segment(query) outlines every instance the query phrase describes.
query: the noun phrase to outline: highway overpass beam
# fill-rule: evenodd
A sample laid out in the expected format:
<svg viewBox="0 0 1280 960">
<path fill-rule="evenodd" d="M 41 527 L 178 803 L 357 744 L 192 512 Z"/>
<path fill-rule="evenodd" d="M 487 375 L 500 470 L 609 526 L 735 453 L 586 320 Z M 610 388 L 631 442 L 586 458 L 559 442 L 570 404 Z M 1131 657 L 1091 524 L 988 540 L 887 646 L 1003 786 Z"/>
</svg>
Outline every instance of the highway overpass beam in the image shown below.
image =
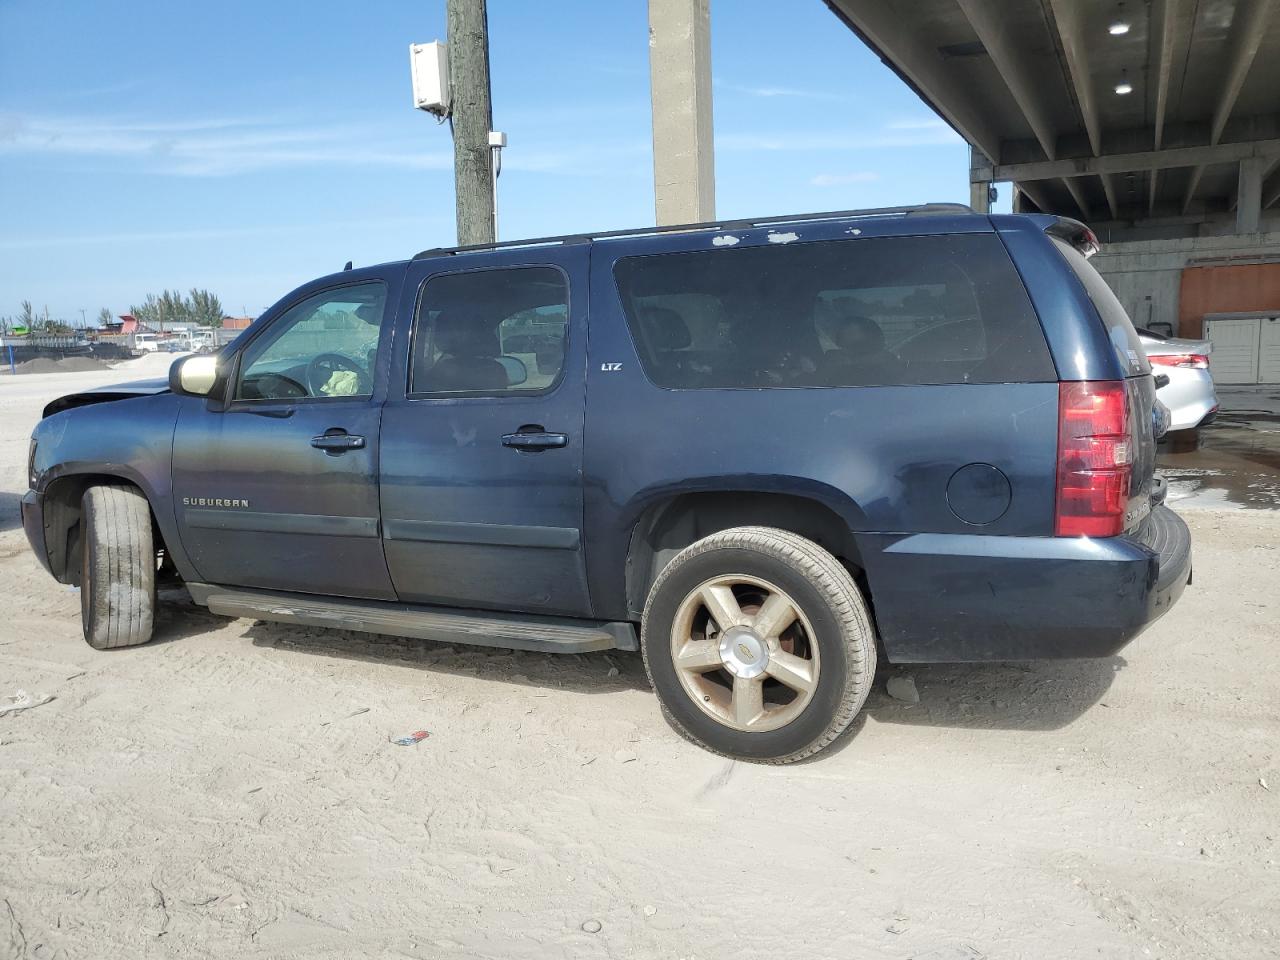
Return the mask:
<svg viewBox="0 0 1280 960">
<path fill-rule="evenodd" d="M 656 222 L 661 225 L 715 220 L 715 199 L 709 7 L 710 0 L 649 0 L 651 96 Z"/>
</svg>

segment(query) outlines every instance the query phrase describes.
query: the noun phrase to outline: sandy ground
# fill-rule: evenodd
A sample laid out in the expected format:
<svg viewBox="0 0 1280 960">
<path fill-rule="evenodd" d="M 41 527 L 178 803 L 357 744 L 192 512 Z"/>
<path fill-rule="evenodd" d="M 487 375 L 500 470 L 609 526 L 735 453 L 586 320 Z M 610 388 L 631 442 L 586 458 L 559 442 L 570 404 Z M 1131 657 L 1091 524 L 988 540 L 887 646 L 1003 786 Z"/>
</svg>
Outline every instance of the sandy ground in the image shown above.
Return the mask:
<svg viewBox="0 0 1280 960">
<path fill-rule="evenodd" d="M 28 432 L 46 398 L 120 374 L 40 375 L 0 384 L 0 572 L 7 601 L 0 629 L 0 699 L 21 688 L 57 699 L 0 721 L 0 957 L 629 957 L 969 958 L 1250 958 L 1280 955 L 1280 635 L 1280 513 L 1187 510 L 1196 540 L 1196 580 L 1178 607 L 1119 657 L 1104 661 L 914 669 L 919 705 L 888 699 L 881 680 L 854 732 L 817 761 L 780 769 L 733 763 L 697 751 L 665 727 L 634 655 L 560 657 L 446 646 L 214 618 L 174 591 L 163 599 L 157 641 L 140 649 L 96 654 L 79 637 L 77 593 L 50 580 L 31 557 L 16 518 Z M 410 748 L 389 741 L 420 728 L 431 737 Z"/>
</svg>

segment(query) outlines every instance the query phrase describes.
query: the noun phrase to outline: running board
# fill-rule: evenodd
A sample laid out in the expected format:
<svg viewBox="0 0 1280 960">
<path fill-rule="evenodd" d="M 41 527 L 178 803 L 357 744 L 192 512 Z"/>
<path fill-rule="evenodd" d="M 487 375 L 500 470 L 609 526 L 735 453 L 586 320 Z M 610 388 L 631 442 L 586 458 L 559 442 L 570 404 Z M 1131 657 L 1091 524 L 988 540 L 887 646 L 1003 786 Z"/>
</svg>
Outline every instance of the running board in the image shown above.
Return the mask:
<svg viewBox="0 0 1280 960">
<path fill-rule="evenodd" d="M 186 583 L 193 600 L 215 614 L 436 641 L 553 653 L 580 653 L 613 649 L 638 650 L 635 627 L 630 623 L 591 621 L 401 604 L 392 602 L 340 599 Z"/>
</svg>

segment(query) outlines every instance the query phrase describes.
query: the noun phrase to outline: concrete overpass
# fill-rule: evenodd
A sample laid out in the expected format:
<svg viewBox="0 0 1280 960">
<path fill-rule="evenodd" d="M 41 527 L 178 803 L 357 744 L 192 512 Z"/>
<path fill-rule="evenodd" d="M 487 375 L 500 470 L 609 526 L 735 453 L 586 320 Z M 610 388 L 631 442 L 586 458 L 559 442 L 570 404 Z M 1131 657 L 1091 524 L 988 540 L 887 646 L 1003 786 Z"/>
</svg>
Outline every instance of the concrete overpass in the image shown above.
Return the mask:
<svg viewBox="0 0 1280 960">
<path fill-rule="evenodd" d="M 1013 181 L 1023 207 L 1076 216 L 1108 233 L 1133 239 L 1226 233 L 1255 234 L 1266 221 L 1280 216 L 1280 4 L 1275 0 L 1127 0 L 826 0 L 829 7 L 973 146 L 972 206 L 984 208 L 989 181 Z"/>
</svg>

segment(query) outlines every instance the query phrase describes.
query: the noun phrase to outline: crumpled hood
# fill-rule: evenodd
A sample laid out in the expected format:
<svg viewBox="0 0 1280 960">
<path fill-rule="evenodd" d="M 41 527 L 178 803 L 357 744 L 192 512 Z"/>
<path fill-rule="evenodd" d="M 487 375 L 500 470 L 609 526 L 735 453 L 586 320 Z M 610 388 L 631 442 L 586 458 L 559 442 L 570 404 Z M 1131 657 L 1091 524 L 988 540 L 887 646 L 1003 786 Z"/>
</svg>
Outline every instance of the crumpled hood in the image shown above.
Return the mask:
<svg viewBox="0 0 1280 960">
<path fill-rule="evenodd" d="M 86 405 L 135 397 L 154 395 L 170 391 L 168 377 L 135 381 L 94 388 L 60 397 L 47 405 L 42 413 L 45 418 L 63 411 Z"/>
</svg>

